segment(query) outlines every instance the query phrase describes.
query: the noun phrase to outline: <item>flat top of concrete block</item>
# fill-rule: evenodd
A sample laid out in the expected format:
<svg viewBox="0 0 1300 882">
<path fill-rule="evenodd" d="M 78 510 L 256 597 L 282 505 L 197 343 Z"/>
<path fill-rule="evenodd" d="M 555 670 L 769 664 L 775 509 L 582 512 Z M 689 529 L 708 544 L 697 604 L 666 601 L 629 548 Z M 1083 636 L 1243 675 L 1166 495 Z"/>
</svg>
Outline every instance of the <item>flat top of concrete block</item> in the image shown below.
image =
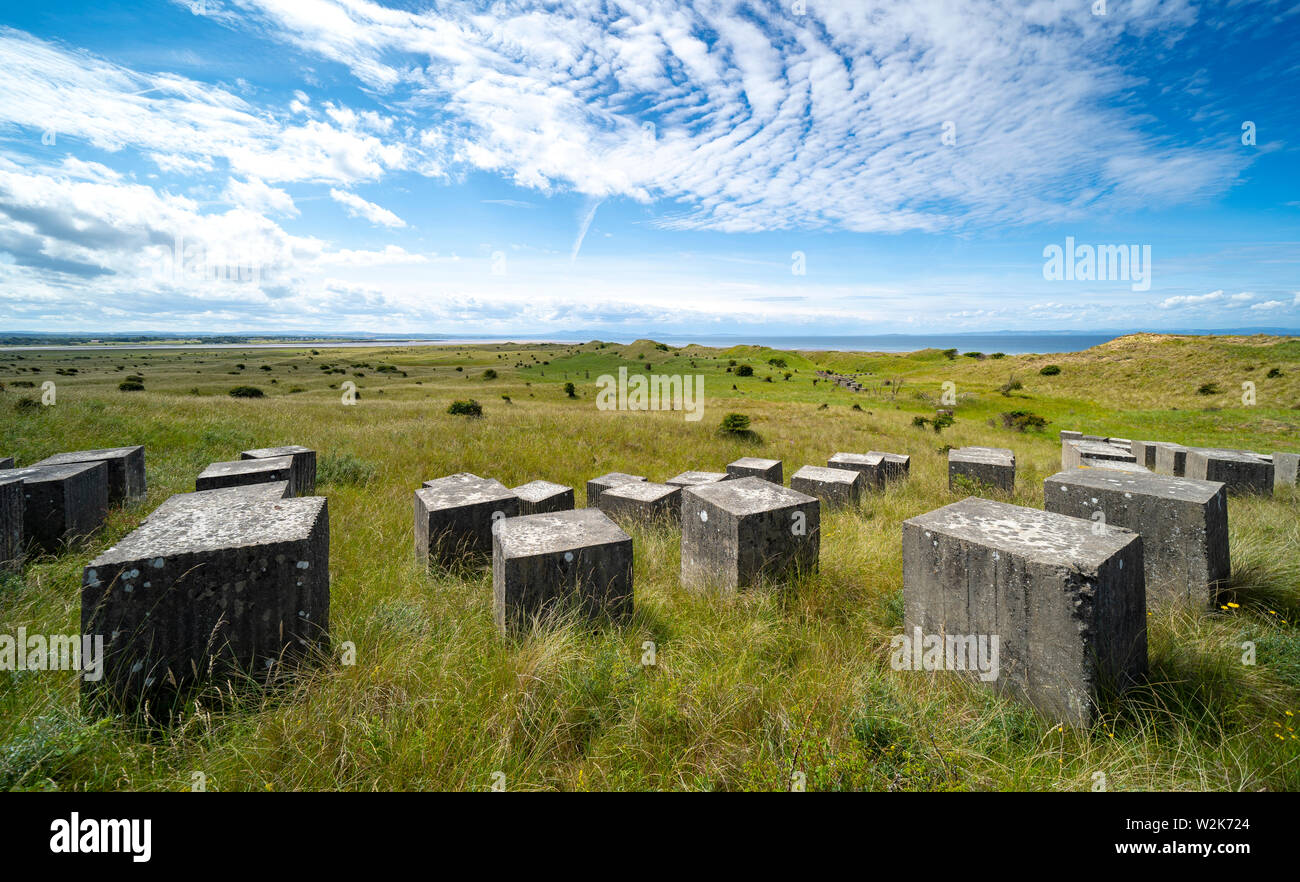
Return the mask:
<svg viewBox="0 0 1300 882">
<path fill-rule="evenodd" d="M 829 458 L 829 462 L 838 463 L 845 463 L 857 465 L 869 465 L 874 466 L 879 465 L 883 458 L 883 455 L 874 453 L 859 453 L 837 452 Z"/>
<path fill-rule="evenodd" d="M 279 469 L 288 469 L 292 467 L 292 457 L 285 456 L 263 459 L 239 460 L 227 462 L 215 462 L 208 465 L 199 475 L 199 479 L 212 477 L 256 473 L 263 471 Z"/>
<path fill-rule="evenodd" d="M 724 472 L 687 471 L 669 479 L 666 483 L 673 485 L 693 485 L 727 480 L 730 476 Z"/>
<path fill-rule="evenodd" d="M 535 480 L 516 487 L 511 491 L 522 500 L 535 503 L 542 501 L 561 493 L 573 490 L 570 487 L 542 480 Z"/>
<path fill-rule="evenodd" d="M 323 497 L 272 499 L 253 494 L 228 494 L 218 506 L 200 493 L 174 495 L 166 512 L 155 512 L 136 529 L 90 562 L 89 568 L 144 559 L 166 558 L 174 555 L 305 540 L 326 508 L 327 500 Z M 147 580 L 148 572 L 140 576 Z"/>
<path fill-rule="evenodd" d="M 1129 457 L 1134 456 L 1129 450 L 1107 442 L 1085 441 L 1068 441 L 1066 442 L 1082 456 L 1090 456 L 1096 458 L 1110 458 L 1118 456 Z"/>
<path fill-rule="evenodd" d="M 630 541 L 630 537 L 602 511 L 592 508 L 532 515 L 500 520 L 493 531 L 503 555 L 508 558 L 516 558 L 563 552 L 604 544 Z"/>
<path fill-rule="evenodd" d="M 144 449 L 142 445 L 124 447 L 88 450 L 59 453 L 41 460 L 33 465 L 57 465 L 111 459 L 124 458 Z"/>
<path fill-rule="evenodd" d="M 495 479 L 482 478 L 468 473 L 460 473 L 428 481 L 424 485 L 416 494 L 430 510 L 449 508 L 494 501 L 516 498 L 515 494 Z"/>
<path fill-rule="evenodd" d="M 685 488 L 683 492 L 697 497 L 719 508 L 739 516 L 759 513 L 787 507 L 818 502 L 816 498 L 774 483 L 753 476 Z"/>
<path fill-rule="evenodd" d="M 243 451 L 241 455 L 246 457 L 262 459 L 297 454 L 315 452 L 310 448 L 305 447 L 298 445 L 286 445 L 286 446 L 252 449 Z"/>
<path fill-rule="evenodd" d="M 1189 456 L 1195 454 L 1213 459 L 1249 462 L 1270 462 L 1262 455 L 1251 451 L 1235 449 L 1191 447 L 1187 448 Z"/>
<path fill-rule="evenodd" d="M 877 456 L 887 461 L 898 462 L 905 462 L 910 461 L 910 455 L 898 454 L 871 450 L 867 452 L 866 456 Z"/>
<path fill-rule="evenodd" d="M 1014 463 L 1015 455 L 1011 449 L 976 446 L 968 446 L 949 450 L 949 460 L 1003 464 L 1009 465 Z"/>
<path fill-rule="evenodd" d="M 1079 469 L 1102 469 L 1144 473 L 1150 473 L 1150 470 L 1143 465 L 1131 460 L 1111 459 L 1105 459 L 1085 456 L 1080 459 Z"/>
<path fill-rule="evenodd" d="M 611 472 L 592 479 L 589 483 L 595 483 L 605 485 L 615 485 L 620 483 L 646 481 L 647 479 L 643 476 L 634 475 L 618 472 Z"/>
<path fill-rule="evenodd" d="M 751 457 L 743 457 L 728 464 L 730 466 L 765 470 L 782 464 L 782 460 Z"/>
<path fill-rule="evenodd" d="M 676 493 L 680 493 L 682 488 L 653 482 L 640 481 L 638 482 L 625 482 L 602 492 L 601 497 L 622 498 L 646 502 L 653 502 Z"/>
<path fill-rule="evenodd" d="M 281 499 L 288 497 L 288 481 L 272 481 L 177 494 L 170 497 L 161 504 L 147 518 L 155 517 L 177 506 L 203 502 L 218 506 L 224 505 L 231 501 L 246 498 Z"/>
<path fill-rule="evenodd" d="M 1149 472 L 1136 472 L 1107 469 L 1076 469 L 1059 472 L 1045 479 L 1043 492 L 1056 494 L 1077 493 L 1083 494 L 1092 489 L 1123 492 L 1127 494 L 1159 497 L 1191 502 L 1203 503 L 1214 498 L 1225 485 L 1219 482 L 1161 475 Z"/>
<path fill-rule="evenodd" d="M 1135 532 L 1111 525 L 976 497 L 968 498 L 928 513 L 909 519 L 905 523 L 919 527 L 929 533 L 935 532 L 1046 564 L 1095 567 L 1139 537 Z"/>
<path fill-rule="evenodd" d="M 35 465 L 3 471 L 7 479 L 36 483 L 47 481 L 60 481 L 77 475 L 88 470 L 103 467 L 100 460 L 62 464 Z"/>
<path fill-rule="evenodd" d="M 825 483 L 838 483 L 851 484 L 862 480 L 861 473 L 850 469 L 844 469 L 805 465 L 792 475 L 792 480 L 798 478 L 817 481 Z"/>
</svg>

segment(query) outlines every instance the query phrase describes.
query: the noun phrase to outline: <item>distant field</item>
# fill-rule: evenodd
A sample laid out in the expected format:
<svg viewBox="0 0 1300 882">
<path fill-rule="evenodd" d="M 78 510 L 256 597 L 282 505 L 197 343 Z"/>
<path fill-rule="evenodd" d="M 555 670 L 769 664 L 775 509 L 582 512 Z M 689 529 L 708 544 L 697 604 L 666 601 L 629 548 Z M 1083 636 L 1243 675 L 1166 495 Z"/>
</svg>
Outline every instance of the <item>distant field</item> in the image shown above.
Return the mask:
<svg viewBox="0 0 1300 882">
<path fill-rule="evenodd" d="M 955 500 L 947 488 L 945 447 L 975 444 L 1013 447 L 1020 463 L 1015 503 L 1042 508 L 1042 479 L 1059 469 L 1058 430 L 1269 451 L 1300 450 L 1300 339 L 1296 338 L 1135 335 L 1084 352 L 1047 356 L 919 352 L 903 355 L 606 344 L 328 349 L 0 352 L 0 452 L 25 464 L 61 450 L 145 444 L 150 492 L 144 504 L 113 512 L 103 533 L 0 582 L 0 632 L 77 633 L 81 568 L 212 461 L 236 459 L 242 449 L 297 443 L 320 452 L 318 492 L 330 497 L 333 640 L 357 645 L 356 665 L 313 669 L 290 688 L 267 694 L 198 695 L 182 721 L 161 729 L 83 716 L 70 675 L 0 673 L 0 789 L 187 789 L 196 770 L 213 790 L 378 789 L 487 789 L 501 771 L 509 789 L 783 789 L 801 771 L 809 789 L 1091 789 L 1100 770 L 1110 789 L 1300 789 L 1300 522 L 1296 495 L 1230 501 L 1234 589 L 1215 613 L 1153 608 L 1150 620 L 1151 682 L 1120 700 L 1092 731 L 1061 731 L 1023 707 L 942 675 L 893 672 L 888 639 L 902 628 L 900 521 Z M 742 455 L 782 458 L 787 474 L 843 450 L 910 453 L 911 480 L 867 499 L 860 510 L 824 516 L 820 574 L 785 590 L 701 598 L 679 588 L 677 537 L 668 530 L 635 530 L 637 615 L 626 627 L 565 627 L 506 642 L 492 628 L 489 572 L 425 574 L 412 555 L 411 493 L 423 480 L 464 470 L 514 485 L 539 478 L 575 486 L 614 469 L 663 480 L 687 469 L 717 470 Z M 706 401 L 698 423 L 674 413 L 598 411 L 596 379 L 622 367 L 635 374 L 703 375 Z M 913 421 L 934 416 L 947 381 L 956 397 L 955 424 L 938 433 Z M 817 369 L 864 374 L 862 394 L 815 382 Z M 756 438 L 719 436 L 718 423 L 729 411 L 749 415 Z M 450 402 L 471 397 L 483 404 L 482 420 L 446 414 Z M 1042 418 L 1043 428 L 1006 428 L 1015 413 Z M 56 405 L 39 406 L 45 381 L 55 383 Z M 641 665 L 644 641 L 657 644 L 656 665 Z M 1257 644 L 1258 664 L 1240 663 L 1246 640 Z M 360 393 L 355 407 L 341 404 L 344 381 Z M 233 399 L 237 386 L 256 386 L 263 398 Z"/>
</svg>

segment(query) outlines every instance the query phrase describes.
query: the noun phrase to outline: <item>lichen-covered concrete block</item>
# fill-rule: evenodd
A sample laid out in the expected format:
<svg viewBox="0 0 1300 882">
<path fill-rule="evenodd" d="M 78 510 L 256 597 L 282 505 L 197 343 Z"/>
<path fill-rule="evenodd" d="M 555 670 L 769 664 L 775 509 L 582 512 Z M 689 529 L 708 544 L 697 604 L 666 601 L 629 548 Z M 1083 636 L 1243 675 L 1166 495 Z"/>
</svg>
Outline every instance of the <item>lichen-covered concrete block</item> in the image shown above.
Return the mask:
<svg viewBox="0 0 1300 882">
<path fill-rule="evenodd" d="M 146 495 L 145 456 L 144 446 L 137 446 L 89 450 L 61 453 L 39 461 L 33 465 L 59 465 L 102 462 L 107 465 L 108 499 L 110 506 L 141 499 Z"/>
<path fill-rule="evenodd" d="M 24 486 L 22 481 L 16 478 L 0 476 L 0 571 L 17 571 L 21 566 L 24 550 Z"/>
<path fill-rule="evenodd" d="M 519 499 L 519 515 L 524 516 L 573 510 L 575 505 L 573 488 L 541 480 L 536 480 L 516 487 L 512 491 Z"/>
<path fill-rule="evenodd" d="M 788 581 L 800 572 L 814 572 L 818 569 L 820 542 L 820 504 L 817 498 L 756 477 L 742 477 L 729 481 L 696 486 L 683 490 L 682 511 L 681 570 L 682 584 L 693 589 L 714 587 L 729 591 L 759 584 Z"/>
<path fill-rule="evenodd" d="M 862 490 L 873 490 L 882 488 L 884 484 L 883 465 L 883 455 L 870 453 L 863 454 L 842 452 L 837 452 L 828 459 L 826 468 L 856 471 L 863 475 Z"/>
<path fill-rule="evenodd" d="M 1051 476 L 1044 480 L 1045 510 L 1129 529 L 1142 535 L 1147 602 L 1177 600 L 1204 607 L 1210 606 L 1230 575 L 1227 494 L 1223 483 L 1152 474 L 1122 473 L 1109 470 L 1076 470 Z"/>
<path fill-rule="evenodd" d="M 1274 464 L 1270 459 L 1253 452 L 1229 449 L 1189 448 L 1186 456 L 1185 477 L 1201 480 L 1216 481 L 1226 484 L 1229 493 L 1253 493 L 1271 495 L 1274 488 Z"/>
<path fill-rule="evenodd" d="M 731 476 L 725 472 L 721 473 L 700 471 L 687 471 L 668 479 L 665 483 L 670 486 L 682 487 L 695 486 L 701 484 L 727 480 Z"/>
<path fill-rule="evenodd" d="M 598 502 L 599 509 L 612 518 L 620 521 L 649 523 L 660 522 L 676 524 L 680 519 L 681 488 L 653 482 L 633 481 L 607 488 L 601 491 Z"/>
<path fill-rule="evenodd" d="M 1275 452 L 1273 456 L 1274 468 L 1274 489 L 1293 488 L 1297 486 L 1298 471 L 1300 471 L 1300 454 L 1281 452 Z"/>
<path fill-rule="evenodd" d="M 466 473 L 460 473 L 425 482 L 423 487 L 415 492 L 415 553 L 418 561 L 448 567 L 462 560 L 488 556 L 492 552 L 492 524 L 503 519 L 517 517 L 519 513 L 519 498 L 498 481 Z"/>
<path fill-rule="evenodd" d="M 867 485 L 868 478 L 864 472 L 847 468 L 803 466 L 791 476 L 790 489 L 806 495 L 815 497 L 830 506 L 854 506 L 858 504 L 862 493 Z"/>
<path fill-rule="evenodd" d="M 949 470 L 949 490 L 957 490 L 957 477 L 962 476 L 976 484 L 993 488 L 1008 493 L 1014 492 L 1016 468 L 1015 454 L 1011 449 L 974 446 L 950 449 L 948 462 Z"/>
<path fill-rule="evenodd" d="M 743 457 L 726 465 L 726 472 L 734 478 L 743 477 L 756 477 L 779 485 L 783 483 L 783 464 L 781 460 L 750 457 Z"/>
<path fill-rule="evenodd" d="M 1094 523 L 1063 515 L 972 497 L 903 522 L 904 621 L 906 631 L 949 638 L 998 637 L 997 675 L 988 685 L 1028 701 L 1050 720 L 1088 727 L 1095 719 L 1104 694 L 1122 691 L 1143 678 L 1148 668 L 1142 537 L 1131 531 L 1103 524 L 1094 532 Z"/>
<path fill-rule="evenodd" d="M 500 522 L 493 535 L 493 568 L 494 618 L 501 631 L 517 630 L 550 613 L 576 609 L 591 619 L 606 617 L 618 621 L 630 617 L 634 608 L 632 539 L 605 514 L 592 508 L 515 517 Z"/>
<path fill-rule="evenodd" d="M 82 634 L 104 636 L 105 669 L 102 681 L 83 683 L 89 692 L 129 705 L 160 692 L 171 692 L 191 682 L 245 675 L 259 679 L 271 677 L 327 643 L 329 622 L 329 530 L 326 498 L 271 499 L 258 494 L 186 494 L 90 562 L 83 572 L 81 599 Z"/>
<path fill-rule="evenodd" d="M 1061 467 L 1063 471 L 1078 468 L 1085 457 L 1094 460 L 1110 460 L 1120 462 L 1136 462 L 1136 457 L 1127 450 L 1107 442 L 1073 441 L 1062 444 Z"/>
<path fill-rule="evenodd" d="M 880 472 L 883 485 L 894 481 L 906 479 L 910 471 L 910 456 L 873 450 L 866 453 L 868 457 L 876 456 L 880 457 Z"/>
<path fill-rule="evenodd" d="M 1186 456 L 1188 448 L 1179 444 L 1164 442 L 1153 442 L 1156 449 L 1156 464 L 1155 471 L 1159 474 L 1168 476 L 1185 477 Z"/>
<path fill-rule="evenodd" d="M 292 457 L 294 474 L 293 482 L 295 491 L 298 495 L 310 495 L 314 493 L 317 473 L 317 459 L 315 450 L 297 445 L 288 445 L 277 447 L 246 450 L 241 453 L 241 459 L 271 459 L 287 456 Z"/>
<path fill-rule="evenodd" d="M 35 544 L 44 551 L 57 552 L 62 544 L 89 535 L 103 524 L 108 508 L 108 468 L 102 461 L 61 465 L 30 466 L 5 472 L 5 478 L 22 481 L 24 498 L 24 542 Z"/>
<path fill-rule="evenodd" d="M 196 479 L 195 489 L 199 491 L 254 484 L 284 481 L 289 483 L 291 495 L 298 495 L 293 458 L 288 456 L 260 459 L 249 459 L 226 462 L 214 462 L 207 466 Z"/>
<path fill-rule="evenodd" d="M 143 519 L 147 520 L 158 517 L 166 517 L 172 509 L 204 502 L 215 506 L 228 505 L 238 506 L 245 504 L 247 500 L 254 499 L 278 500 L 291 498 L 290 482 L 285 481 L 241 485 L 172 495 Z"/>
<path fill-rule="evenodd" d="M 586 482 L 586 505 L 590 508 L 599 507 L 599 500 L 601 493 L 605 490 L 625 483 L 646 481 L 646 477 L 616 472 L 611 472 Z"/>
</svg>

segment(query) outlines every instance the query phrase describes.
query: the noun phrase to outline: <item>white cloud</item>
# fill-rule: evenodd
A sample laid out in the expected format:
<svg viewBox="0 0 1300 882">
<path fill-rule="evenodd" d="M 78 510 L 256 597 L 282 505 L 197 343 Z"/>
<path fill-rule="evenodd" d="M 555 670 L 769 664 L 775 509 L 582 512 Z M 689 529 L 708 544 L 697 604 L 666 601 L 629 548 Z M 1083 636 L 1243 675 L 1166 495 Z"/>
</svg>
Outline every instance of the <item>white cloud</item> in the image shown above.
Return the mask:
<svg viewBox="0 0 1300 882">
<path fill-rule="evenodd" d="M 1250 308 L 1251 310 L 1270 311 L 1286 307 L 1288 305 L 1283 301 L 1277 299 L 1254 304 Z"/>
<path fill-rule="evenodd" d="M 271 213 L 295 218 L 300 213 L 289 194 L 282 189 L 271 187 L 258 178 L 251 178 L 245 182 L 231 178 L 222 197 L 242 208 L 259 213 Z"/>
<path fill-rule="evenodd" d="M 391 228 L 399 228 L 407 226 L 402 219 L 392 212 L 366 200 L 355 194 L 331 188 L 330 197 L 347 208 L 349 216 L 363 218 L 376 225 L 380 225 Z"/>
</svg>

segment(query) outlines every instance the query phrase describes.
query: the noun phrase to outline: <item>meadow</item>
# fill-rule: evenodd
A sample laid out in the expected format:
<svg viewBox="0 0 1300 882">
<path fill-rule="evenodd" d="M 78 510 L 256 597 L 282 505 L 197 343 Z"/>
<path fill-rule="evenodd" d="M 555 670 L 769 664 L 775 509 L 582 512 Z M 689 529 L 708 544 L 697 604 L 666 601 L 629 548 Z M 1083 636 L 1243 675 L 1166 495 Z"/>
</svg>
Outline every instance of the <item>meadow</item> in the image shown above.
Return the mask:
<svg viewBox="0 0 1300 882">
<path fill-rule="evenodd" d="M 1300 790 L 1300 503 L 1294 493 L 1230 500 L 1232 585 L 1215 610 L 1150 609 L 1150 679 L 1112 704 L 1091 730 L 1063 729 L 1023 706 L 950 675 L 890 670 L 889 640 L 902 629 L 901 521 L 958 499 L 947 487 L 946 449 L 971 444 L 1012 447 L 1019 458 L 1015 503 L 1042 508 L 1042 480 L 1060 469 L 1059 430 L 1273 452 L 1300 449 L 1300 338 L 1132 335 L 1078 354 L 1012 355 L 927 350 L 905 355 L 668 347 L 654 342 L 321 349 L 0 351 L 0 452 L 25 464 L 64 450 L 145 444 L 150 492 L 144 502 L 112 511 L 103 530 L 0 580 L 0 633 L 78 634 L 81 568 L 213 461 L 236 459 L 242 449 L 294 443 L 318 450 L 318 491 L 330 500 L 332 641 L 356 647 L 348 665 L 340 652 L 272 691 L 221 683 L 197 692 L 171 722 L 87 714 L 71 673 L 0 672 L 0 790 L 188 790 L 200 771 L 209 790 L 520 790 L 784 790 L 801 779 L 809 790 L 1091 790 Z M 787 475 L 836 451 L 910 453 L 911 476 L 853 509 L 823 515 L 820 571 L 794 585 L 727 596 L 693 594 L 680 587 L 678 538 L 671 528 L 634 528 L 636 615 L 622 627 L 570 621 L 507 639 L 493 628 L 489 569 L 428 572 L 412 555 L 412 493 L 424 480 L 464 470 L 515 485 L 539 478 L 576 487 L 604 472 L 625 471 L 661 481 L 688 469 L 718 471 L 741 455 L 782 459 Z M 597 379 L 623 367 L 634 373 L 704 376 L 705 408 L 698 422 L 673 412 L 608 412 L 595 406 Z M 816 370 L 859 373 L 866 390 L 857 394 L 817 380 Z M 719 422 L 733 411 L 751 417 L 750 436 L 720 434 Z M 947 382 L 955 401 L 952 425 L 933 427 Z M 481 419 L 446 413 L 453 400 L 480 402 Z M 356 384 L 357 403 L 343 405 L 344 382 Z M 46 381 L 54 382 L 54 406 L 40 404 Z M 235 387 L 254 387 L 262 397 L 232 398 Z M 1247 642 L 1256 646 L 1255 664 L 1242 663 Z"/>
</svg>

